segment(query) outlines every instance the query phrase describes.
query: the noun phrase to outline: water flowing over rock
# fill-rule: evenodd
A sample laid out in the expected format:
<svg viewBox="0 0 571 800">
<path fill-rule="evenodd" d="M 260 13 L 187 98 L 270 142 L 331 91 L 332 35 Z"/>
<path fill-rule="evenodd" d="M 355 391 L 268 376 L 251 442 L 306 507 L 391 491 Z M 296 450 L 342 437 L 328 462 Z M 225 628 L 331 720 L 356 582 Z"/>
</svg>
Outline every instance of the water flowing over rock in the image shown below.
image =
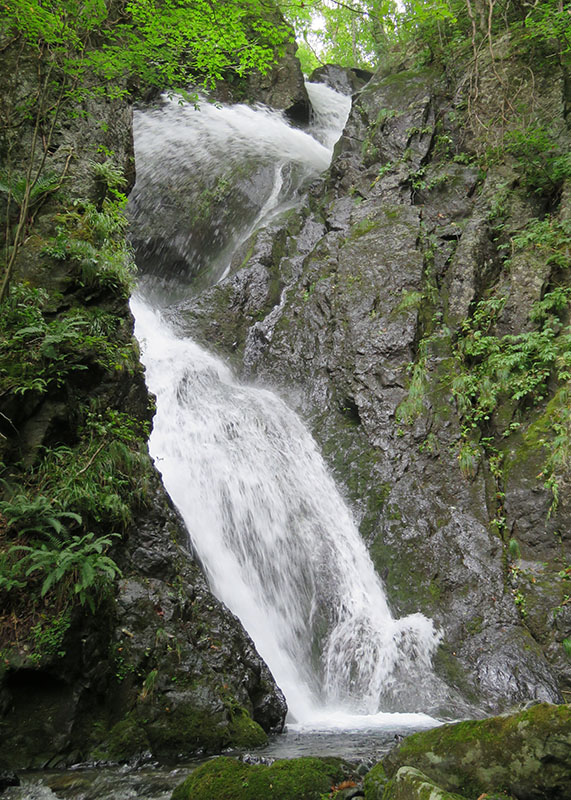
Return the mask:
<svg viewBox="0 0 571 800">
<path fill-rule="evenodd" d="M 283 115 L 267 108 L 242 105 L 223 107 L 203 99 L 199 110 L 186 103 L 165 99 L 161 108 L 135 115 L 135 130 L 137 149 L 138 180 L 130 199 L 131 230 L 139 267 L 143 273 L 154 273 L 164 279 L 178 276 L 187 287 L 191 278 L 202 277 L 202 284 L 211 285 L 221 276 L 238 245 L 248 237 L 275 204 L 279 194 L 281 208 L 291 203 L 298 186 L 327 167 L 330 160 L 329 142 L 322 144 L 306 133 L 289 126 Z M 341 97 L 333 106 L 333 114 L 346 103 Z M 327 113 L 322 100 L 321 113 Z"/>
<path fill-rule="evenodd" d="M 147 286 L 153 298 L 153 274 L 170 266 L 157 256 L 152 274 L 142 281 L 140 295 L 132 302 L 149 385 L 158 402 L 151 448 L 167 488 L 187 524 L 191 540 L 216 594 L 241 618 L 286 696 L 293 720 L 306 723 L 338 710 L 370 719 L 380 711 L 416 711 L 443 706 L 447 692 L 431 671 L 431 658 L 439 638 L 431 622 L 419 613 L 395 620 L 390 613 L 381 584 L 350 513 L 336 489 L 307 430 L 283 402 L 270 392 L 238 384 L 224 365 L 183 335 L 187 300 L 166 311 L 166 321 L 143 300 Z M 285 212 L 300 188 L 324 169 L 348 109 L 347 100 L 325 86 L 309 87 L 311 96 L 316 98 L 312 135 L 290 128 L 277 113 L 240 107 L 205 110 L 185 109 L 182 121 L 175 106 L 168 109 L 160 131 L 171 130 L 179 162 L 188 152 L 194 160 L 195 181 L 210 173 L 218 158 L 217 149 L 228 149 L 236 179 L 243 163 L 261 163 L 271 155 L 276 173 L 291 175 L 291 185 L 269 181 L 258 200 L 258 209 L 236 208 L 233 247 L 257 225 Z M 147 164 L 136 188 L 133 215 L 142 214 L 162 233 L 154 208 L 156 183 L 169 186 L 174 166 L 158 154 L 150 120 L 143 112 L 139 121 L 141 160 Z M 209 224 L 223 227 L 219 215 L 212 213 Z M 194 248 L 192 231 L 182 249 Z M 202 249 L 203 259 L 213 259 L 213 253 Z M 224 270 L 232 273 L 234 260 Z"/>
<path fill-rule="evenodd" d="M 326 470 L 308 431 L 280 399 L 271 393 L 237 384 L 223 364 L 187 339 L 180 338 L 138 299 L 132 302 L 150 390 L 156 395 L 158 409 L 150 446 L 170 494 L 184 518 L 213 590 L 241 619 L 286 696 L 290 710 L 297 721 L 311 720 L 322 706 L 369 714 L 382 710 L 423 710 L 436 702 L 429 661 L 438 639 L 430 622 L 420 614 L 393 621 L 378 578 L 350 514 Z"/>
</svg>

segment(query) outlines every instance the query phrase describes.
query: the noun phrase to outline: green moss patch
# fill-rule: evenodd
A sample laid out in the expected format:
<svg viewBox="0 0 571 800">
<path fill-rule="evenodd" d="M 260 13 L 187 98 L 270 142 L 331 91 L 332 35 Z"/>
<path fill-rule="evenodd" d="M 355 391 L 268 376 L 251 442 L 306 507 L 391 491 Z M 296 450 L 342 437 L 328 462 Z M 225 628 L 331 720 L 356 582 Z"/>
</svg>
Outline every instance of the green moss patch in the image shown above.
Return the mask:
<svg viewBox="0 0 571 800">
<path fill-rule="evenodd" d="M 348 777 L 348 766 L 338 759 L 328 758 L 301 758 L 289 760 L 279 760 L 270 766 L 262 765 L 249 765 L 229 757 L 219 757 L 201 766 L 173 791 L 172 800 L 247 800 L 259 800 L 271 798 L 275 800 L 319 800 L 325 794 L 329 794 L 335 785 Z"/>
<path fill-rule="evenodd" d="M 382 763 L 378 763 L 365 775 L 364 782 L 364 794 L 365 800 L 382 800 L 383 796 L 388 780 L 385 770 Z"/>
<path fill-rule="evenodd" d="M 95 754 L 97 758 L 102 758 L 114 761 L 123 761 L 131 758 L 149 750 L 149 742 L 144 730 L 134 714 L 129 714 L 122 720 L 113 726 L 110 732 L 107 745 L 97 750 Z"/>
<path fill-rule="evenodd" d="M 267 743 L 267 736 L 260 726 L 250 718 L 245 710 L 240 707 L 234 707 L 229 713 L 225 710 L 215 714 L 212 709 L 199 709 L 189 701 L 177 708 L 165 709 L 155 721 L 149 723 L 146 729 L 153 753 L 168 759 L 175 758 L 181 754 L 202 751 L 213 753 L 228 747 L 241 748 L 251 748 L 263 746 Z"/>
<path fill-rule="evenodd" d="M 444 726 L 410 736 L 382 762 L 388 775 L 393 777 L 402 766 L 411 766 L 420 770 L 449 792 L 459 792 L 469 797 L 492 791 L 519 794 L 521 787 L 525 787 L 525 798 L 571 797 L 571 708 L 566 705 L 559 706 L 542 703 L 516 714 L 504 715 L 483 720 L 471 720 Z"/>
</svg>

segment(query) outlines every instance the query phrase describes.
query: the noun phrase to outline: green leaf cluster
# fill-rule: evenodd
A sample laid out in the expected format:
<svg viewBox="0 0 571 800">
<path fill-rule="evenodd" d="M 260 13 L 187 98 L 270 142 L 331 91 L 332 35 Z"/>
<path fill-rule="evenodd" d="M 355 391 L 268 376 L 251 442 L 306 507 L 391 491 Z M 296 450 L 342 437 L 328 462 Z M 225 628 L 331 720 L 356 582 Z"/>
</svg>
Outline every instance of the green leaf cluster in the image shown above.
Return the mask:
<svg viewBox="0 0 571 800">
<path fill-rule="evenodd" d="M 0 310 L 0 384 L 5 398 L 21 395 L 34 407 L 43 402 L 65 402 L 69 420 L 64 444 L 55 436 L 44 438 L 45 445 L 27 454 L 23 463 L 18 462 L 18 438 L 6 436 L 15 428 L 6 414 L 1 414 L 0 457 L 3 451 L 9 466 L 0 463 L 0 589 L 7 607 L 40 607 L 44 597 L 51 597 L 57 609 L 76 602 L 93 610 L 119 573 L 106 551 L 132 521 L 134 513 L 148 502 L 150 467 L 146 446 L 149 423 L 110 406 L 103 408 L 98 398 L 86 399 L 83 375 L 95 371 L 109 376 L 118 370 L 131 370 L 136 355 L 129 331 L 122 332 L 123 320 L 102 308 L 83 306 L 59 308 L 61 297 L 25 284 L 16 284 Z M 94 241 L 105 240 L 108 223 L 94 207 L 86 211 L 96 215 L 102 228 L 85 223 L 86 208 L 72 210 L 74 224 L 84 225 Z"/>
<path fill-rule="evenodd" d="M 129 297 L 133 287 L 135 272 L 135 266 L 133 254 L 125 238 L 126 222 L 124 211 L 126 199 L 120 195 L 120 199 L 106 196 L 100 209 L 92 202 L 80 200 L 74 202 L 72 208 L 56 216 L 56 236 L 43 248 L 43 253 L 59 261 L 70 261 L 77 269 L 77 280 L 80 285 L 92 289 L 110 290 L 125 299 Z"/>
<path fill-rule="evenodd" d="M 112 580 L 121 574 L 119 567 L 105 552 L 112 543 L 112 537 L 104 536 L 96 538 L 92 532 L 83 536 L 72 535 L 70 540 L 58 546 L 42 543 L 38 546 L 28 545 L 14 545 L 7 553 L 20 555 L 12 569 L 12 575 L 16 574 L 28 578 L 38 572 L 43 579 L 40 594 L 41 599 L 53 588 L 56 593 L 56 601 L 59 606 L 72 591 L 83 607 L 86 603 L 95 614 L 96 600 L 101 593 L 108 589 Z M 2 579 L 0 574 L 0 588 Z"/>
<path fill-rule="evenodd" d="M 104 0 L 52 0 L 46 3 L 39 0 L 10 0 L 4 8 L 0 32 L 4 40 L 12 37 L 21 39 L 42 54 L 44 60 L 52 60 L 69 81 L 67 90 L 80 96 L 84 92 L 116 96 L 126 93 L 125 82 L 129 80 L 147 86 L 156 86 L 162 89 L 185 86 L 198 80 L 209 86 L 231 72 L 241 75 L 254 69 L 266 71 L 276 58 L 276 52 L 291 39 L 291 30 L 275 14 L 274 5 L 264 0 L 226 0 L 223 4 L 204 0 L 130 0 L 120 4 Z"/>
<path fill-rule="evenodd" d="M 42 290 L 21 285 L 16 287 L 2 307 L 3 314 L 0 320 L 0 389 L 4 392 L 12 392 L 18 395 L 24 395 L 30 392 L 40 395 L 63 386 L 73 373 L 84 371 L 95 365 L 113 369 L 122 369 L 127 365 L 130 354 L 100 331 L 101 316 L 86 308 L 73 308 L 53 318 L 42 312 Z"/>
<path fill-rule="evenodd" d="M 24 589 L 27 597 L 26 604 L 33 606 L 50 593 L 56 608 L 64 608 L 76 602 L 94 611 L 98 602 L 110 591 L 113 580 L 121 574 L 119 569 L 107 551 L 132 521 L 134 511 L 147 503 L 150 466 L 145 444 L 148 426 L 122 412 L 109 409 L 104 412 L 88 412 L 80 430 L 77 446 L 60 445 L 45 449 L 36 465 L 22 474 L 16 465 L 10 473 L 4 468 L 3 494 L 6 499 L 0 501 L 0 593 L 13 593 L 9 603 L 17 605 Z"/>
<path fill-rule="evenodd" d="M 461 52 L 471 49 L 476 53 L 484 47 L 488 38 L 506 30 L 516 31 L 519 44 L 542 56 L 553 55 L 553 43 L 561 55 L 570 51 L 569 14 L 558 0 L 541 0 L 535 3 L 521 3 L 510 0 L 501 4 L 490 4 L 482 0 L 407 0 L 398 3 L 393 0 L 280 0 L 280 8 L 295 28 L 300 47 L 300 57 L 304 71 L 308 72 L 323 63 L 335 63 L 349 67 L 374 68 L 394 58 L 416 56 L 417 62 L 425 63 L 438 59 L 444 63 L 450 63 Z"/>
<path fill-rule="evenodd" d="M 349 67 L 374 68 L 392 43 L 398 40 L 399 4 L 393 0 L 348 0 L 344 3 L 332 0 L 280 0 L 279 5 L 286 18 L 295 28 L 299 49 L 298 53 L 304 72 L 309 73 L 322 63 L 333 63 Z"/>
</svg>

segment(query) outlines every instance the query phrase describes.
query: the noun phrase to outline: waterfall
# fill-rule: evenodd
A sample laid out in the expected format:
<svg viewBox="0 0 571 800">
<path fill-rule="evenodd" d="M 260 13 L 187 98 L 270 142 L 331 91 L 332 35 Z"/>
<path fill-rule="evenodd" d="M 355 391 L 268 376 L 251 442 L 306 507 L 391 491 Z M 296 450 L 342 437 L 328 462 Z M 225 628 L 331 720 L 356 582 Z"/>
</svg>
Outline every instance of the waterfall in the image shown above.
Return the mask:
<svg viewBox="0 0 571 800">
<path fill-rule="evenodd" d="M 431 687 L 431 657 L 439 638 L 431 621 L 419 614 L 393 619 L 381 584 L 351 514 L 338 491 L 307 428 L 275 393 L 238 382 L 224 363 L 179 332 L 171 316 L 145 296 L 144 283 L 131 302 L 149 390 L 156 395 L 157 411 L 149 447 L 168 491 L 183 517 L 213 591 L 241 620 L 286 696 L 292 719 L 303 725 L 341 717 L 347 727 L 356 725 L 357 714 L 369 723 L 387 711 L 417 712 L 428 700 L 421 687 Z M 138 176 L 132 215 L 154 220 L 161 234 L 161 211 L 155 200 L 180 175 L 182 162 L 200 174 L 220 167 L 220 158 L 251 180 L 251 163 L 263 168 L 267 181 L 255 200 L 233 224 L 221 248 L 199 255 L 203 262 L 214 259 L 216 270 L 203 263 L 212 280 L 220 279 L 228 269 L 228 254 L 256 227 L 296 199 L 301 188 L 328 165 L 334 143 L 348 113 L 347 98 L 320 84 L 311 91 L 316 110 L 313 135 L 290 127 L 281 115 L 263 108 L 202 106 L 199 110 L 171 102 L 157 112 L 138 112 L 136 123 L 136 148 Z M 153 256 L 168 271 L 169 265 L 158 251 Z"/>
</svg>

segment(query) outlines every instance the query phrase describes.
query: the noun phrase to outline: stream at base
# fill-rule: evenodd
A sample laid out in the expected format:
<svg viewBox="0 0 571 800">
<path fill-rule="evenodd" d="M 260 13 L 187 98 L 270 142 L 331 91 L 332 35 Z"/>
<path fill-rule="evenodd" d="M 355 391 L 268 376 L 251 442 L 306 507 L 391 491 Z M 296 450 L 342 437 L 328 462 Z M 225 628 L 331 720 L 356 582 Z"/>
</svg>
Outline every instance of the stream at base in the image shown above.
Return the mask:
<svg viewBox="0 0 571 800">
<path fill-rule="evenodd" d="M 111 766 L 83 766 L 63 771 L 37 771 L 19 774 L 22 782 L 20 787 L 7 788 L 1 800 L 170 800 L 173 789 L 206 759 L 196 759 L 170 766 L 160 764 Z M 409 721 L 404 714 L 386 714 L 385 726 L 378 725 L 370 730 L 317 731 L 313 732 L 295 730 L 289 725 L 282 734 L 271 738 L 269 744 L 261 750 L 246 752 L 228 751 L 227 755 L 237 755 L 248 761 L 284 759 L 309 756 L 330 756 L 343 757 L 364 773 L 376 763 L 403 737 L 416 731 L 434 726 L 437 722 L 426 716 L 422 725 L 422 715 L 410 715 Z"/>
</svg>

